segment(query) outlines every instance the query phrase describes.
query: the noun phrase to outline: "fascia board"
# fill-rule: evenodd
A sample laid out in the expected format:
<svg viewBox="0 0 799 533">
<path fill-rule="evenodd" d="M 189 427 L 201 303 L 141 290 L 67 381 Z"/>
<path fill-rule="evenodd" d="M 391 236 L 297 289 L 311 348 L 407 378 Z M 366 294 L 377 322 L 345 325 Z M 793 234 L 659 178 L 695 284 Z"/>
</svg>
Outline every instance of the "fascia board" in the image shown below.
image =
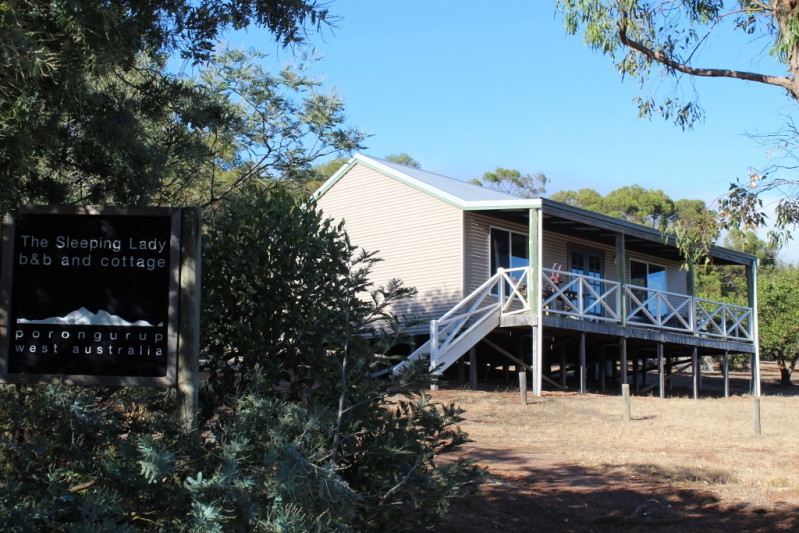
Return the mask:
<svg viewBox="0 0 799 533">
<path fill-rule="evenodd" d="M 463 209 L 463 202 L 460 198 L 435 188 L 429 186 L 421 181 L 406 175 L 382 164 L 379 161 L 357 154 L 354 159 L 368 168 L 402 183 L 410 187 L 425 193 L 452 206 Z"/>
<path fill-rule="evenodd" d="M 527 209 L 540 207 L 540 200 L 536 199 L 469 201 L 431 186 L 419 180 L 388 167 L 373 159 L 358 154 L 354 158 L 365 166 L 373 170 L 442 201 L 450 205 L 465 211 L 470 210 L 515 209 Z"/>
<path fill-rule="evenodd" d="M 466 201 L 462 202 L 462 209 L 470 211 L 482 210 L 519 209 L 541 209 L 541 199 L 521 199 L 519 200 L 504 200 L 482 201 Z"/>
<path fill-rule="evenodd" d="M 469 201 L 431 186 L 417 179 L 402 173 L 371 158 L 360 154 L 356 154 L 322 185 L 312 196 L 315 200 L 323 195 L 345 174 L 356 164 L 359 163 L 368 168 L 455 207 L 465 211 L 470 210 L 516 209 L 540 208 L 540 200 L 536 199 Z"/>
<path fill-rule="evenodd" d="M 357 156 L 352 157 L 321 186 L 310 196 L 314 200 L 318 200 L 323 195 L 347 172 L 355 165 Z"/>
</svg>

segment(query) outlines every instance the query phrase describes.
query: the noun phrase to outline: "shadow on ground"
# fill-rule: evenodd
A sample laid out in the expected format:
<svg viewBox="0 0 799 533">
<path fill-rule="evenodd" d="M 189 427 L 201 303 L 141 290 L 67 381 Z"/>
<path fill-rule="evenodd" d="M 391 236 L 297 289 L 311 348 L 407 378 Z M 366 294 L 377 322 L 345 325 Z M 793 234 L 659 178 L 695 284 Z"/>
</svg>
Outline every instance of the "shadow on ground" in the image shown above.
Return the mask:
<svg viewBox="0 0 799 533">
<path fill-rule="evenodd" d="M 514 450 L 465 448 L 464 454 L 482 464 L 491 464 L 491 470 L 478 492 L 454 504 L 450 516 L 436 531 L 444 533 L 473 533 L 490 531 L 521 532 L 607 532 L 614 531 L 637 532 L 718 532 L 745 531 L 752 533 L 799 531 L 799 507 L 785 502 L 776 502 L 764 508 L 745 504 L 723 506 L 713 492 L 679 487 L 650 476 L 616 472 L 573 465 L 546 462 L 540 455 L 520 453 Z"/>
</svg>

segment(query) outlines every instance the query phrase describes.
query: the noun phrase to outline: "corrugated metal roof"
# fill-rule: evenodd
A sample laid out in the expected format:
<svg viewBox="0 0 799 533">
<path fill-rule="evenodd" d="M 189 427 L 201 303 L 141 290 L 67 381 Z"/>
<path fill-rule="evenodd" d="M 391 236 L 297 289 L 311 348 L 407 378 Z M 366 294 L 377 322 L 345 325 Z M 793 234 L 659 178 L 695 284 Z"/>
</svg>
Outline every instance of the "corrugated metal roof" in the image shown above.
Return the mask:
<svg viewBox="0 0 799 533">
<path fill-rule="evenodd" d="M 396 163 L 391 161 L 365 156 L 359 153 L 358 158 L 367 159 L 381 164 L 431 187 L 460 199 L 465 202 L 496 201 L 506 200 L 519 201 L 520 197 L 452 178 Z"/>
<path fill-rule="evenodd" d="M 666 247 L 673 248 L 673 244 L 663 244 L 664 237 L 658 230 L 546 199 L 526 199 L 430 172 L 389 161 L 360 154 L 356 154 L 318 190 L 314 193 L 314 197 L 320 197 L 342 177 L 354 165 L 359 163 L 442 200 L 464 210 L 515 210 L 542 209 L 548 214 L 574 220 L 592 226 L 603 226 L 614 231 L 662 244 Z M 749 264 L 756 259 L 748 254 L 713 246 L 710 255 L 736 264 Z"/>
</svg>

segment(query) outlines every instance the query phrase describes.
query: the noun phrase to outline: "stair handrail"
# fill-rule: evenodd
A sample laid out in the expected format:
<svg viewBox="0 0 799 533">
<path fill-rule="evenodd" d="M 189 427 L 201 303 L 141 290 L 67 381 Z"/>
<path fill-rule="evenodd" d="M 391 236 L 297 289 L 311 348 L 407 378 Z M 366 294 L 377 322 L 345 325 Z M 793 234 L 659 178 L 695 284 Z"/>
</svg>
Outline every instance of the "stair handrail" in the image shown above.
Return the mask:
<svg viewBox="0 0 799 533">
<path fill-rule="evenodd" d="M 497 272 L 466 297 L 438 319 L 430 321 L 430 335 L 431 343 L 429 349 L 431 371 L 437 366 L 440 353 L 478 326 L 492 313 L 499 309 L 503 313 L 510 314 L 529 310 L 530 305 L 526 295 L 527 285 L 525 281 L 529 275 L 530 267 L 520 267 L 511 269 L 498 268 Z M 519 309 L 511 309 L 513 302 L 520 303 Z"/>
</svg>

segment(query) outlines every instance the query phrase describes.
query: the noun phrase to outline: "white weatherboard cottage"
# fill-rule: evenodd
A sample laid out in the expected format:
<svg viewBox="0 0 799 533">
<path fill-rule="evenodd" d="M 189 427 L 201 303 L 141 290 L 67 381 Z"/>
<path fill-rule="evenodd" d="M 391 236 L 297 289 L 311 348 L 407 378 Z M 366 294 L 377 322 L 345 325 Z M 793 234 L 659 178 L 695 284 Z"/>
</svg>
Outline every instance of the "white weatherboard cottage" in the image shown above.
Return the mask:
<svg viewBox="0 0 799 533">
<path fill-rule="evenodd" d="M 637 391 L 657 386 L 661 395 L 670 376 L 691 368 L 695 396 L 698 392 L 699 355 L 722 355 L 724 360 L 725 392 L 729 391 L 726 362 L 729 352 L 752 355 L 752 392 L 759 395 L 756 305 L 756 259 L 751 255 L 717 247 L 710 252 L 715 265 L 739 265 L 748 282 L 749 305 L 744 307 L 696 298 L 693 294 L 693 271 L 680 268 L 682 261 L 675 246 L 656 230 L 545 199 L 524 199 L 410 167 L 358 154 L 353 157 L 314 194 L 324 214 L 344 222 L 353 244 L 378 253 L 384 260 L 376 265 L 371 278 L 377 285 L 395 277 L 418 289 L 417 298 L 404 304 L 400 312 L 417 313 L 425 322 L 414 332 L 420 335 L 420 346 L 410 357 L 429 357 L 431 369 L 440 374 L 468 353 L 472 377 L 477 371 L 476 359 L 501 354 L 518 367 L 533 370 L 533 394 L 541 394 L 543 380 L 555 387 L 564 387 L 572 369 L 584 393 L 589 369 L 594 369 L 604 385 L 605 377 L 619 378 L 625 384 L 631 376 Z M 645 387 L 647 372 L 655 371 L 659 379 Z"/>
</svg>

